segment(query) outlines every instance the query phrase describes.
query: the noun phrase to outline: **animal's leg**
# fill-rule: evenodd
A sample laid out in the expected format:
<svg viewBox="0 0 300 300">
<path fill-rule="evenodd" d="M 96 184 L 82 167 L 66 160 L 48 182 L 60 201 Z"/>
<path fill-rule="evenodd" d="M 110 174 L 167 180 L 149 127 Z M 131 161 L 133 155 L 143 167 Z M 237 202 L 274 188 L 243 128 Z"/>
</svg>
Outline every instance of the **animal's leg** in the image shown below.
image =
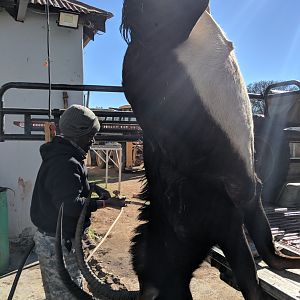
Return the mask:
<svg viewBox="0 0 300 300">
<path fill-rule="evenodd" d="M 228 215 L 224 217 L 224 222 L 222 225 L 222 231 L 220 232 L 219 245 L 223 251 L 233 271 L 240 289 L 245 299 L 250 300 L 261 300 L 272 299 L 260 288 L 258 281 L 255 264 L 245 237 L 241 217 L 234 215 Z"/>
<path fill-rule="evenodd" d="M 275 249 L 271 232 L 269 223 L 266 216 L 259 197 L 252 200 L 243 206 L 244 220 L 247 229 L 259 253 L 262 258 L 270 267 L 281 270 L 282 269 L 296 268 L 300 268 L 300 258 L 286 256 L 281 253 Z"/>
<path fill-rule="evenodd" d="M 132 249 L 134 260 L 133 258 L 134 267 L 139 279 L 140 285 L 140 300 L 166 300 L 170 299 L 179 300 L 191 300 L 192 298 L 189 288 L 189 282 L 191 277 L 192 271 L 188 274 L 184 274 L 178 270 L 179 261 L 183 263 L 181 258 L 178 257 L 177 251 L 181 252 L 182 256 L 187 255 L 182 248 L 182 253 L 177 245 L 170 238 L 163 241 L 162 232 L 165 231 L 163 224 L 160 224 L 161 232 L 154 230 L 150 224 L 145 224 L 141 233 L 135 240 L 136 243 Z"/>
<path fill-rule="evenodd" d="M 139 300 L 191 300 L 192 298 L 189 286 L 193 271 L 196 269 L 206 256 L 209 249 L 208 247 L 199 252 L 194 244 L 188 244 L 184 241 L 179 240 L 170 226 L 163 222 L 159 222 L 156 218 L 155 223 L 155 227 L 151 224 L 144 224 L 138 229 L 141 233 L 134 238 L 134 246 L 132 247 L 133 261 L 134 268 L 139 278 L 141 295 Z"/>
</svg>

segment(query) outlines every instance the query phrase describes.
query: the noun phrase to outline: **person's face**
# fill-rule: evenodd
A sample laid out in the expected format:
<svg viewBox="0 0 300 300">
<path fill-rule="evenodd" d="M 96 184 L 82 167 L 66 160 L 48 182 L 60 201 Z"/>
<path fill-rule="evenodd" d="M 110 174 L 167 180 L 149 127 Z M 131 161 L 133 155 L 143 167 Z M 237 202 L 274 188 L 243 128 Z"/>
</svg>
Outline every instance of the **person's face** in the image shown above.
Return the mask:
<svg viewBox="0 0 300 300">
<path fill-rule="evenodd" d="M 86 153 L 88 152 L 92 145 L 95 141 L 95 136 L 97 132 L 96 130 L 93 130 L 90 134 L 79 137 L 76 140 L 77 145 L 83 149 Z"/>
</svg>

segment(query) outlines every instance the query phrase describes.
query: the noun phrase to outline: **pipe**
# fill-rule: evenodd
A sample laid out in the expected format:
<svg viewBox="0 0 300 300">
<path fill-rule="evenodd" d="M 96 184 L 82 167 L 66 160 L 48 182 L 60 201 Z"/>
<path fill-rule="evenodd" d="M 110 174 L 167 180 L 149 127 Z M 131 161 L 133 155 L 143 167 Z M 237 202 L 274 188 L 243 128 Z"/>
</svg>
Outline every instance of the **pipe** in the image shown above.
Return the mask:
<svg viewBox="0 0 300 300">
<path fill-rule="evenodd" d="M 13 282 L 9 295 L 7 299 L 8 300 L 12 300 L 20 277 L 23 270 L 23 268 L 27 260 L 27 259 L 32 251 L 35 245 L 34 241 L 33 240 L 30 246 L 29 246 L 27 251 L 23 257 Z"/>
<path fill-rule="evenodd" d="M 122 207 L 120 212 L 119 214 L 113 223 L 110 227 L 109 230 L 108 230 L 103 238 L 99 243 L 93 250 L 89 255 L 86 260 L 87 262 L 91 259 L 94 254 L 104 242 L 107 238 L 111 231 L 114 227 L 118 221 L 121 216 L 123 212 L 124 208 Z"/>
<path fill-rule="evenodd" d="M 5 272 L 8 267 L 9 263 L 9 250 L 8 231 L 8 218 L 7 197 L 7 193 L 6 195 L 7 188 L 4 187 L 0 187 L 0 273 L 1 273 Z"/>
</svg>

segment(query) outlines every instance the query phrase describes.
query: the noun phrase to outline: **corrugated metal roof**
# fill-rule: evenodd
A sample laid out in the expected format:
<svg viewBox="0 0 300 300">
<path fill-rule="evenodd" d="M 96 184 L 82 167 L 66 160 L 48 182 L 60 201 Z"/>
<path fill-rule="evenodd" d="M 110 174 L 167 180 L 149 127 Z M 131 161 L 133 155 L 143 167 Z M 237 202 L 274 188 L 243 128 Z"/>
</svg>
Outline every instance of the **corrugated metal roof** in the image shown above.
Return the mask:
<svg viewBox="0 0 300 300">
<path fill-rule="evenodd" d="M 51 8 L 52 7 L 64 10 L 71 11 L 83 14 L 88 14 L 95 13 L 107 18 L 107 19 L 113 17 L 112 13 L 103 10 L 86 4 L 75 0 L 49 0 L 49 4 Z M 47 0 L 30 0 L 29 4 L 36 5 L 40 5 L 44 6 L 47 5 Z"/>
<path fill-rule="evenodd" d="M 95 34 L 99 31 L 105 32 L 105 28 L 106 20 L 114 16 L 113 14 L 104 10 L 97 8 L 76 0 L 48 0 L 49 4 L 50 11 L 54 12 L 65 11 L 73 12 L 79 14 L 80 14 L 80 19 L 83 26 L 83 35 L 84 47 L 90 40 L 94 40 Z M 19 8 L 19 4 L 14 0 L 0 0 L 0 7 L 3 7 L 9 10 L 9 12 L 15 19 Z M 44 10 L 47 4 L 47 0 L 29 0 L 28 7 L 35 8 Z M 22 17 L 25 18 L 25 16 Z"/>
</svg>

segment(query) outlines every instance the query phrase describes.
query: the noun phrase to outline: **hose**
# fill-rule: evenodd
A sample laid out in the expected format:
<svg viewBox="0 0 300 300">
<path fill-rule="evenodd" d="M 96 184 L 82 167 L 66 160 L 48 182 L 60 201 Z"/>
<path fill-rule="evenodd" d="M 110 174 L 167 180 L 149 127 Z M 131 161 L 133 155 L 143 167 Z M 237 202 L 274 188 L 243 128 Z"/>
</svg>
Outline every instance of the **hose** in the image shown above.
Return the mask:
<svg viewBox="0 0 300 300">
<path fill-rule="evenodd" d="M 94 254 L 104 242 L 109 234 L 110 234 L 111 231 L 118 221 L 123 212 L 123 208 L 124 209 L 122 206 L 120 213 L 119 214 L 103 238 L 97 246 L 90 254 L 86 260 L 87 262 L 91 259 Z"/>
</svg>

